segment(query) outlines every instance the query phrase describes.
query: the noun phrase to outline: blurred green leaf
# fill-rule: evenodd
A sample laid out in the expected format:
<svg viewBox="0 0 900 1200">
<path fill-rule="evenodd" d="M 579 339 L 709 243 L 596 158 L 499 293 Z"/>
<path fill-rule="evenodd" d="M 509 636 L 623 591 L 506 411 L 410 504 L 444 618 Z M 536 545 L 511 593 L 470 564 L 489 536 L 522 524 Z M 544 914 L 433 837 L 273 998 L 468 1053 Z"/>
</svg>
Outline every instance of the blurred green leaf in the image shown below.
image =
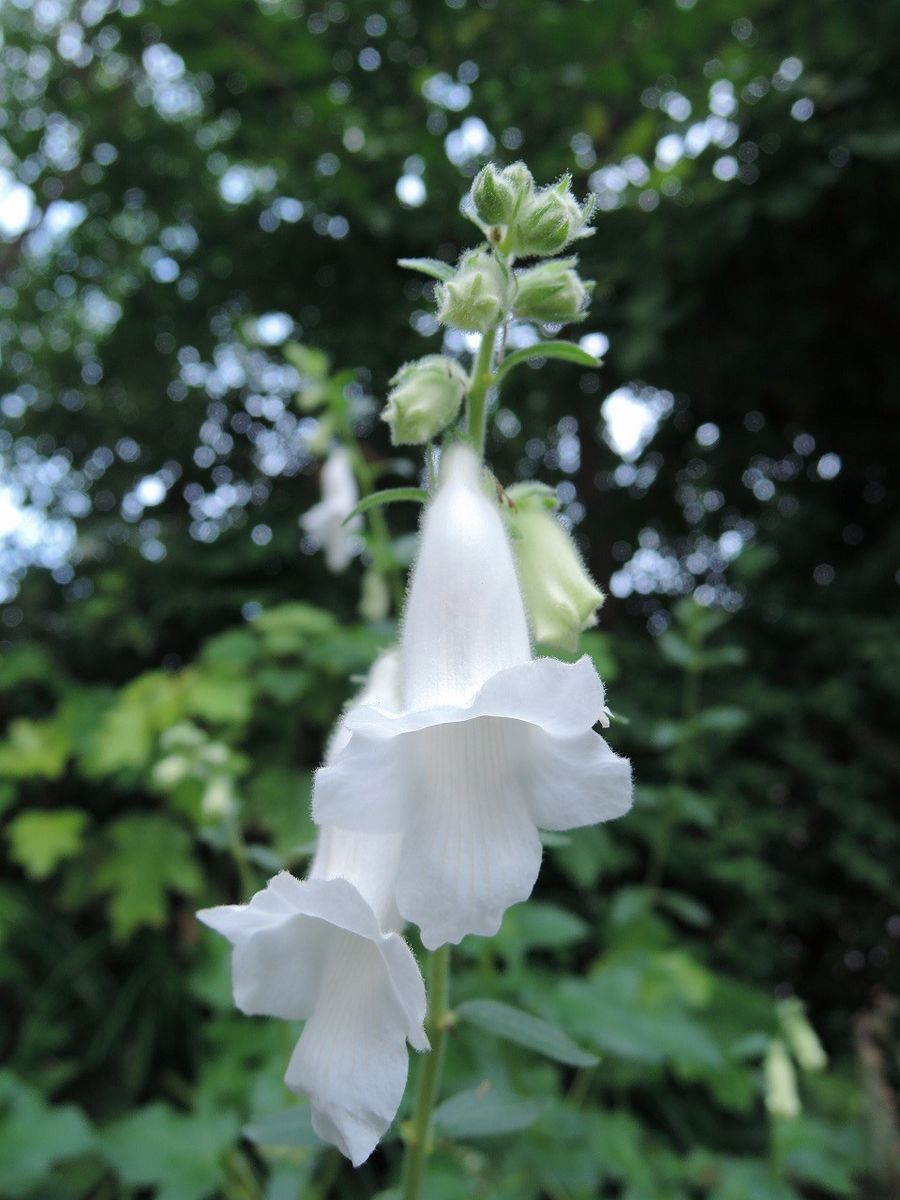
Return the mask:
<svg viewBox="0 0 900 1200">
<path fill-rule="evenodd" d="M 581 1048 L 565 1033 L 550 1023 L 505 1003 L 489 999 L 475 999 L 464 1002 L 455 1009 L 457 1016 L 484 1031 L 532 1050 L 556 1061 L 582 1068 L 596 1065 L 599 1059 Z"/>
<path fill-rule="evenodd" d="M 103 1130 L 99 1139 L 104 1153 L 126 1185 L 133 1188 L 154 1187 L 157 1200 L 203 1200 L 225 1183 L 224 1155 L 234 1142 L 238 1132 L 238 1122 L 232 1113 L 220 1111 L 194 1114 L 179 1112 L 161 1102 L 137 1110 Z"/>
<path fill-rule="evenodd" d="M 451 1139 L 464 1139 L 501 1136 L 518 1132 L 534 1124 L 546 1108 L 546 1102 L 539 1099 L 528 1099 L 501 1091 L 487 1082 L 474 1089 L 459 1093 L 441 1103 L 434 1112 L 433 1121 L 435 1130 L 440 1136 Z"/>
<path fill-rule="evenodd" d="M 185 830 L 164 816 L 134 814 L 117 819 L 106 831 L 108 847 L 93 879 L 93 886 L 97 893 L 108 895 L 108 909 L 114 936 L 120 939 L 128 938 L 140 926 L 159 927 L 166 921 L 169 890 L 188 895 L 198 894 L 202 883 L 200 872 L 193 857 L 191 839 Z"/>
<path fill-rule="evenodd" d="M 0 1070 L 0 1197 L 17 1198 L 32 1194 L 56 1164 L 91 1151 L 94 1146 L 94 1137 L 89 1123 L 79 1108 L 71 1104 L 56 1106 L 49 1105 L 36 1089 L 21 1080 L 10 1070 Z"/>
<path fill-rule="evenodd" d="M 11 855 L 33 879 L 46 879 L 62 861 L 78 853 L 82 844 L 84 829 L 87 822 L 87 813 L 76 809 L 60 809 L 47 811 L 30 810 L 19 815 L 10 824 L 6 832 L 11 844 Z"/>
</svg>

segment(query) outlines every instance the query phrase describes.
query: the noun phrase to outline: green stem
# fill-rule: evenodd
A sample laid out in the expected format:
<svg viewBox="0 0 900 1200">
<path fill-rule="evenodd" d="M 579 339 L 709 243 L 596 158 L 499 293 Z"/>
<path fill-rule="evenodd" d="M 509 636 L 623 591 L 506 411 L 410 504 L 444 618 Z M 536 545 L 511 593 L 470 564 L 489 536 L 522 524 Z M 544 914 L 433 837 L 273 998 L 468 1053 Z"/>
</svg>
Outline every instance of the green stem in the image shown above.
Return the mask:
<svg viewBox="0 0 900 1200">
<path fill-rule="evenodd" d="M 415 1105 L 408 1136 L 401 1188 L 401 1200 L 420 1200 L 428 1157 L 431 1151 L 430 1136 L 432 1115 L 438 1092 L 447 1035 L 452 1023 L 449 1004 L 450 945 L 444 945 L 431 954 L 429 974 L 429 1002 L 425 1028 L 431 1044 L 431 1050 L 421 1064 L 418 1078 Z"/>
<path fill-rule="evenodd" d="M 389 529 L 383 513 L 377 506 L 368 511 L 366 515 L 369 525 L 373 563 L 387 580 L 398 616 L 402 611 L 404 599 L 404 583 L 394 557 Z M 345 440 L 350 453 L 354 471 L 361 493 L 366 496 L 372 491 L 375 481 L 374 474 L 367 460 L 360 450 L 349 427 L 345 431 Z"/>
<path fill-rule="evenodd" d="M 480 457 L 483 457 L 486 433 L 486 405 L 488 392 L 493 380 L 493 360 L 498 324 L 483 334 L 470 376 L 467 403 L 467 430 L 469 438 Z"/>
<path fill-rule="evenodd" d="M 239 821 L 239 817 L 236 815 L 231 819 L 229 831 L 229 840 L 232 857 L 237 871 L 242 900 L 247 901 L 255 890 L 255 882 L 247 855 L 246 845 L 244 841 Z"/>
</svg>

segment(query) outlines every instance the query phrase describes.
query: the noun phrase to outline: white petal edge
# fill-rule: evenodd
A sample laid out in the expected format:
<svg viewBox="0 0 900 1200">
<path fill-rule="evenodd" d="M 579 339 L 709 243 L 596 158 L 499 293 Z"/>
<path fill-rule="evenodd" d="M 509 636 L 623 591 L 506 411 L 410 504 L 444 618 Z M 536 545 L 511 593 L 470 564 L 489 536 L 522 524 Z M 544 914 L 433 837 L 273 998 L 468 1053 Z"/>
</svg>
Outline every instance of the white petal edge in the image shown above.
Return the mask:
<svg viewBox="0 0 900 1200">
<path fill-rule="evenodd" d="M 590 659 L 584 656 L 572 664 L 549 658 L 538 658 L 500 670 L 483 684 L 467 703 L 399 712 L 388 712 L 377 706 L 361 704 L 348 713 L 345 723 L 350 734 L 360 733 L 370 738 L 388 738 L 441 724 L 465 721 L 484 716 L 505 717 L 537 725 L 553 736 L 566 737 L 590 729 L 603 715 L 605 704 L 603 685 Z"/>
<path fill-rule="evenodd" d="M 246 904 L 221 906 L 200 911 L 197 916 L 205 924 L 223 935 L 233 944 L 232 977 L 235 1006 L 247 1015 L 268 1015 L 290 1020 L 307 1019 L 315 1008 L 334 930 L 345 930 L 371 942 L 382 938 L 375 915 L 356 889 L 343 879 L 299 881 L 287 872 L 281 872 Z"/>
<path fill-rule="evenodd" d="M 620 817 L 631 808 L 633 791 L 630 760 L 615 754 L 600 735 L 591 731 L 569 738 L 554 738 L 533 726 L 528 730 L 530 740 L 529 769 L 525 777 L 529 809 L 538 828 L 554 831 L 562 831 L 595 824 Z"/>
</svg>

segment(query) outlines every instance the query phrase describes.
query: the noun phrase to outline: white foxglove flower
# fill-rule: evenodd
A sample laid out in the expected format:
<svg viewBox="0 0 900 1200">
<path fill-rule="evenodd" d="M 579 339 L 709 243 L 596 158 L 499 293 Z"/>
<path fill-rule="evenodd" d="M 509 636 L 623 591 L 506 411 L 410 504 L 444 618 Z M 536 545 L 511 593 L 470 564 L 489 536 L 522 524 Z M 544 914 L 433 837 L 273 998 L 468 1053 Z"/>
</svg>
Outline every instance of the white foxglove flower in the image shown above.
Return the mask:
<svg viewBox="0 0 900 1200">
<path fill-rule="evenodd" d="M 573 664 L 532 657 L 525 614 L 511 550 L 496 505 L 483 491 L 479 461 L 467 446 L 448 450 L 438 492 L 425 515 L 403 626 L 400 712 L 369 703 L 354 708 L 344 720 L 350 739 L 317 774 L 314 796 L 315 819 L 344 828 L 402 836 L 395 895 L 400 914 L 419 925 L 423 943 L 430 949 L 470 934 L 494 935 L 508 906 L 529 897 L 542 859 L 538 829 L 565 830 L 621 816 L 631 805 L 630 764 L 613 753 L 592 727 L 605 713 L 603 686 L 587 657 Z"/>
<path fill-rule="evenodd" d="M 338 447 L 331 452 L 321 468 L 320 481 L 322 500 L 300 517 L 300 525 L 324 551 L 327 568 L 336 573 L 342 572 L 361 548 L 358 532 L 363 522 L 360 515 L 343 524 L 359 501 L 359 494 L 350 456 L 346 449 Z"/>
<path fill-rule="evenodd" d="M 423 1026 L 426 1010 L 424 983 L 414 957 L 399 933 L 400 919 L 394 904 L 394 880 L 402 839 L 323 828 L 308 879 L 301 882 L 285 871 L 276 876 L 246 904 L 221 906 L 199 912 L 199 919 L 228 938 L 234 947 L 232 970 L 235 1005 L 244 1012 L 307 1022 L 286 1070 L 285 1081 L 292 1090 L 309 1095 L 313 1128 L 358 1166 L 369 1156 L 395 1116 L 405 1088 L 408 1066 L 407 1040 L 417 1050 L 429 1049 Z M 371 702 L 392 703 L 378 686 L 397 672 L 388 656 L 377 665 L 364 695 Z M 334 753 L 348 737 L 339 725 L 329 753 Z"/>
</svg>

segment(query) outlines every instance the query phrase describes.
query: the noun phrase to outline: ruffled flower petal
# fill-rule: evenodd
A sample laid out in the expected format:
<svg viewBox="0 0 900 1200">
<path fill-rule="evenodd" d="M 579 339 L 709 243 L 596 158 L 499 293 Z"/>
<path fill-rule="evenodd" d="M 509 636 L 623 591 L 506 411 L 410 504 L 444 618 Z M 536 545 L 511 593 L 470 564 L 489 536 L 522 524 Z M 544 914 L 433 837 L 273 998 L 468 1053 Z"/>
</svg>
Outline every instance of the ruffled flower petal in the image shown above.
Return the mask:
<svg viewBox="0 0 900 1200">
<path fill-rule="evenodd" d="M 292 1090 L 309 1095 L 313 1128 L 323 1139 L 336 1145 L 357 1166 L 367 1159 L 393 1120 L 404 1092 L 408 1069 L 407 1036 L 409 1019 L 397 1001 L 383 956 L 376 945 L 344 935 L 343 941 L 335 939 L 323 983 L 323 1001 L 308 1020 L 288 1066 L 284 1080 Z"/>
<path fill-rule="evenodd" d="M 421 973 L 409 948 L 397 932 L 383 933 L 373 910 L 354 885 L 343 878 L 315 878 L 301 882 L 283 871 L 246 905 L 220 906 L 197 914 L 203 922 L 225 935 L 234 945 L 233 974 L 235 1001 L 241 1011 L 307 1021 L 285 1078 L 291 1088 L 309 1095 L 314 1128 L 323 1138 L 336 1144 L 357 1165 L 368 1156 L 394 1117 L 404 1090 L 408 1063 L 407 1040 L 417 1049 L 429 1048 L 424 1026 L 426 999 Z M 361 849 L 360 841 L 351 837 L 354 853 Z"/>
<path fill-rule="evenodd" d="M 505 908 L 530 896 L 539 870 L 542 850 L 535 825 L 524 799 L 519 750 L 524 748 L 524 730 L 493 718 L 432 728 L 402 738 L 407 765 L 408 822 L 397 876 L 396 899 L 400 914 L 419 925 L 423 944 L 430 950 L 446 942 L 457 943 L 468 933 L 491 936 L 498 931 Z"/>
<path fill-rule="evenodd" d="M 553 831 L 563 831 L 607 821 L 624 815 L 632 805 L 632 774 L 629 760 L 615 754 L 599 735 L 589 732 L 570 738 L 555 738 L 533 726 L 529 731 L 531 743 L 528 759 L 530 766 L 525 785 L 530 813 L 538 828 Z"/>
</svg>

